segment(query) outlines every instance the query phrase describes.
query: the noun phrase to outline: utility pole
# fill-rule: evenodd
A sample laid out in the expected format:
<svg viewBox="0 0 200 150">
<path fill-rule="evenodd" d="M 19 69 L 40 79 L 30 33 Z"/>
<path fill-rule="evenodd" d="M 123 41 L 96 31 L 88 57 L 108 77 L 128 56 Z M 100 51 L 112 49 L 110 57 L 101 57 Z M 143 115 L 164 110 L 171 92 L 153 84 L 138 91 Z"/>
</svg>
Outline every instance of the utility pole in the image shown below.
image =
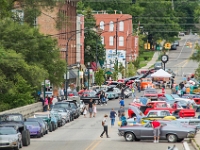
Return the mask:
<svg viewBox="0 0 200 150">
<path fill-rule="evenodd" d="M 117 52 L 118 46 L 118 19 L 117 17 L 116 26 L 116 39 L 115 37 L 116 41 L 116 60 L 117 70 L 118 72 L 118 50 Z"/>
</svg>

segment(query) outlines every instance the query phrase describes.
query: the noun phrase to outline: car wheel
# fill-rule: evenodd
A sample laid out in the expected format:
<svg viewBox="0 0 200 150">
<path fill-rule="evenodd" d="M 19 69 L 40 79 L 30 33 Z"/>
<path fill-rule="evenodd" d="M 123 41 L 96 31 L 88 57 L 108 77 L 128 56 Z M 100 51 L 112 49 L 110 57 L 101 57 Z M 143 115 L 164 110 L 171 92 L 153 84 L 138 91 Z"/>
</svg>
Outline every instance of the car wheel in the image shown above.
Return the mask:
<svg viewBox="0 0 200 150">
<path fill-rule="evenodd" d="M 46 134 L 48 134 L 48 128 L 46 131 Z"/>
<path fill-rule="evenodd" d="M 52 124 L 52 130 L 55 131 L 56 130 L 56 126 L 55 122 L 50 123 Z"/>
<path fill-rule="evenodd" d="M 41 133 L 37 135 L 37 138 L 41 138 Z"/>
<path fill-rule="evenodd" d="M 53 131 L 52 126 L 51 122 L 50 124 L 49 122 L 49 132 L 52 132 Z"/>
<path fill-rule="evenodd" d="M 28 138 L 28 134 L 26 130 L 23 130 L 22 133 L 22 138 L 23 146 L 28 146 L 29 145 Z M 30 138 L 30 137 L 29 136 L 29 138 Z"/>
<path fill-rule="evenodd" d="M 129 132 L 125 134 L 125 140 L 129 142 L 134 140 L 135 138 L 134 134 L 130 132 Z"/>
<path fill-rule="evenodd" d="M 173 143 L 177 142 L 177 136 L 173 134 L 168 134 L 167 137 L 168 142 Z"/>
<path fill-rule="evenodd" d="M 61 126 L 64 126 L 66 122 L 65 119 L 62 119 L 62 123 Z"/>
</svg>

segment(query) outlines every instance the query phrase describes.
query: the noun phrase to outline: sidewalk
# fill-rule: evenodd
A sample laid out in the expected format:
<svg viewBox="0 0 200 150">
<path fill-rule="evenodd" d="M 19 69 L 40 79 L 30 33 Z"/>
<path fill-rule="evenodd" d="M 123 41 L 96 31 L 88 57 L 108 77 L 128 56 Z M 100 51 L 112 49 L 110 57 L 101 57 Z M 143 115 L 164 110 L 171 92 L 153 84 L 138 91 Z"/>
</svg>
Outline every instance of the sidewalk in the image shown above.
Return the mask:
<svg viewBox="0 0 200 150">
<path fill-rule="evenodd" d="M 191 140 L 192 143 L 196 150 L 200 150 L 200 133 L 198 132 L 194 139 Z"/>
<path fill-rule="evenodd" d="M 159 57 L 160 51 L 156 51 L 153 56 L 151 60 L 151 61 L 148 62 L 147 65 L 138 70 L 138 71 L 144 69 L 148 69 L 156 63 Z M 164 39 L 161 43 L 162 47 L 164 45 L 165 41 Z"/>
</svg>

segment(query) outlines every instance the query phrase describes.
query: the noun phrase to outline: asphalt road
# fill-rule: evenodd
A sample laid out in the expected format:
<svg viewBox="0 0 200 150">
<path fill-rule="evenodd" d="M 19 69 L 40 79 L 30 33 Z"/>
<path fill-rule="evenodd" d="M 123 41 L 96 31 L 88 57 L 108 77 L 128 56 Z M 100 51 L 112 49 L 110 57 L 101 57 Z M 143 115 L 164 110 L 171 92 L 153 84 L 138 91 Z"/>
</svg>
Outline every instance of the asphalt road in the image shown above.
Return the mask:
<svg viewBox="0 0 200 150">
<path fill-rule="evenodd" d="M 177 75 L 176 81 L 179 83 L 181 80 L 183 76 L 183 75 L 187 75 L 195 72 L 195 70 L 198 66 L 198 63 L 190 59 L 189 59 L 192 55 L 195 50 L 195 43 L 199 43 L 200 45 L 200 40 L 198 36 L 192 35 L 186 35 L 180 39 L 179 43 L 180 45 L 177 50 L 171 50 L 169 53 L 169 60 L 166 64 L 166 68 L 169 68 L 173 70 Z M 192 47 L 191 48 L 186 46 L 187 41 L 192 43 Z"/>
<path fill-rule="evenodd" d="M 118 129 L 117 123 L 119 118 L 116 119 L 115 126 L 111 128 L 109 125 L 109 134 L 110 138 L 106 138 L 104 134 L 104 138 L 100 138 L 100 135 L 103 129 L 101 124 L 104 114 L 108 114 L 113 107 L 117 111 L 119 107 L 119 100 L 110 100 L 107 106 L 97 106 L 97 116 L 94 118 L 89 118 L 88 115 L 86 119 L 82 115 L 74 121 L 69 123 L 53 132 L 48 134 L 41 138 L 31 138 L 31 145 L 27 147 L 23 147 L 22 150 L 66 150 L 64 149 L 71 150 L 113 150 L 133 150 L 131 149 L 140 150 L 166 150 L 168 146 L 173 146 L 174 144 L 171 144 L 166 141 L 161 141 L 155 144 L 152 140 L 148 141 L 132 142 L 125 142 L 124 138 L 117 135 Z M 199 42 L 199 38 L 193 35 L 185 35 L 180 41 L 180 45 L 176 51 L 170 51 L 169 56 L 169 60 L 167 64 L 166 63 L 166 68 L 170 68 L 174 70 L 175 73 L 177 73 L 176 82 L 181 81 L 182 75 L 189 73 L 193 73 L 197 67 L 197 63 L 192 61 L 188 59 L 192 54 L 194 50 L 194 46 L 195 42 Z M 183 146 L 182 143 L 175 143 L 176 147 L 180 150 L 183 150 Z M 186 42 L 192 42 L 192 48 L 188 48 L 185 46 Z M 131 98 L 125 100 L 127 106 L 132 100 Z M 194 148 L 189 144 L 191 150 L 194 150 Z M 143 93 L 139 93 L 138 96 Z"/>
<path fill-rule="evenodd" d="M 109 134 L 110 138 L 106 138 L 106 136 L 100 139 L 100 135 L 103 129 L 102 130 L 101 122 L 103 118 L 104 114 L 108 114 L 113 107 L 116 111 L 119 107 L 119 100 L 110 100 L 107 106 L 97 106 L 97 116 L 94 118 L 89 118 L 88 115 L 86 119 L 82 116 L 74 121 L 69 123 L 53 132 L 48 134 L 41 138 L 31 138 L 31 145 L 27 147 L 23 147 L 22 150 L 65 150 L 63 149 L 72 150 L 111 150 L 111 149 L 115 150 L 119 150 L 123 149 L 128 150 L 132 150 L 133 148 L 136 150 L 155 150 L 155 145 L 157 150 L 166 150 L 168 146 L 172 146 L 175 144 L 171 144 L 166 141 L 161 141 L 155 144 L 152 140 L 148 141 L 132 142 L 125 142 L 124 138 L 117 135 L 118 129 L 117 123 L 118 119 L 115 123 L 115 126 L 111 128 L 109 124 Z M 182 143 L 175 143 L 176 146 L 181 150 L 183 146 Z M 133 99 L 130 98 L 125 100 L 126 107 Z M 142 94 L 137 94 L 138 96 Z M 190 149 L 193 150 L 195 149 Z"/>
</svg>

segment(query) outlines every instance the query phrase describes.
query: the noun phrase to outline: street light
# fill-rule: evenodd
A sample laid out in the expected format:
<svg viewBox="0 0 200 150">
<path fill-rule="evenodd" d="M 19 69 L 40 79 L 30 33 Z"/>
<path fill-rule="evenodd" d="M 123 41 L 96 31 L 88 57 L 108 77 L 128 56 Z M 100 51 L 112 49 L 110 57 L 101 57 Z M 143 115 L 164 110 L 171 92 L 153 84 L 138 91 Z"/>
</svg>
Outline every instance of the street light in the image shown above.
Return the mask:
<svg viewBox="0 0 200 150">
<path fill-rule="evenodd" d="M 80 64 L 80 63 L 77 64 L 78 72 L 78 78 L 77 87 L 77 91 L 79 91 L 80 82 L 78 81 L 80 81 L 79 76 Z"/>
</svg>

